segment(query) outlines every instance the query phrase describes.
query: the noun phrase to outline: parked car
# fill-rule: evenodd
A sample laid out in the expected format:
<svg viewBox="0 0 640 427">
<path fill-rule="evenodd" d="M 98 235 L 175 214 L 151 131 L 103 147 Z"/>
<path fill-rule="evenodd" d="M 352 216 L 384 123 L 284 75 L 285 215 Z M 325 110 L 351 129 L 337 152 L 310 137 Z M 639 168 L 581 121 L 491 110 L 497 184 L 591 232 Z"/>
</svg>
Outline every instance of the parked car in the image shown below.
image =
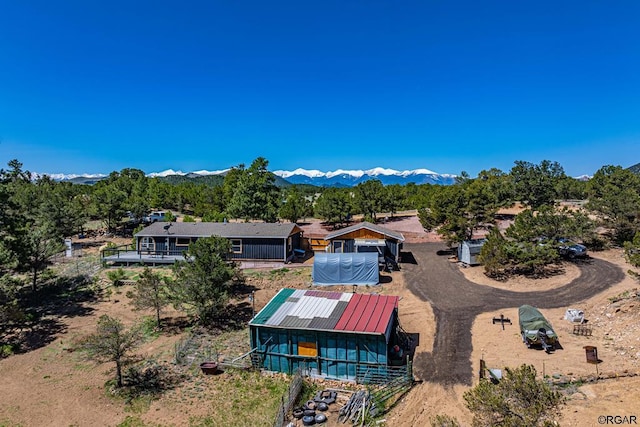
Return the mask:
<svg viewBox="0 0 640 427">
<path fill-rule="evenodd" d="M 587 256 L 587 248 L 583 245 L 575 243 L 565 238 L 559 238 L 558 241 L 558 251 L 560 255 L 565 257 L 572 258 L 581 258 Z"/>
</svg>

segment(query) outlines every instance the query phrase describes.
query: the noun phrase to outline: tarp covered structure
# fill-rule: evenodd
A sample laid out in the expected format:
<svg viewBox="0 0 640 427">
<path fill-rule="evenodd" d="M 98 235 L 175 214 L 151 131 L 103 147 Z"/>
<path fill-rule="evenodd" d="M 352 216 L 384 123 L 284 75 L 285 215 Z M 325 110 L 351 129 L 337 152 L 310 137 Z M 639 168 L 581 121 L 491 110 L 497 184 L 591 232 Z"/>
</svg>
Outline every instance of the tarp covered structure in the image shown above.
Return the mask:
<svg viewBox="0 0 640 427">
<path fill-rule="evenodd" d="M 546 349 L 547 346 L 551 347 L 556 342 L 558 338 L 557 334 L 554 332 L 551 325 L 546 318 L 542 315 L 538 309 L 529 305 L 524 305 L 519 308 L 519 323 L 523 341 L 528 344 L 540 344 Z"/>
<path fill-rule="evenodd" d="M 315 285 L 377 285 L 379 282 L 378 253 L 316 253 L 314 256 L 314 263 L 312 273 L 312 280 Z"/>
</svg>

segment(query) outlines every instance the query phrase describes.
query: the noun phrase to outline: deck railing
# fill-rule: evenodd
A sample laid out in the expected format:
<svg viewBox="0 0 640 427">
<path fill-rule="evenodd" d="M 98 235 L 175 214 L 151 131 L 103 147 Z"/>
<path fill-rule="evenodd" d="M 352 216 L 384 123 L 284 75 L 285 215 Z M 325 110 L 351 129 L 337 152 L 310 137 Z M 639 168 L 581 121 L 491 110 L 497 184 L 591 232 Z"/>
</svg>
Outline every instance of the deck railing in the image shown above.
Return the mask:
<svg viewBox="0 0 640 427">
<path fill-rule="evenodd" d="M 111 247 L 101 250 L 101 259 L 104 259 L 108 257 L 125 258 L 129 258 L 136 257 L 140 259 L 159 258 L 183 256 L 185 251 L 184 249 L 176 250 L 164 250 L 132 249 L 130 245 L 122 245 L 115 247 Z"/>
</svg>

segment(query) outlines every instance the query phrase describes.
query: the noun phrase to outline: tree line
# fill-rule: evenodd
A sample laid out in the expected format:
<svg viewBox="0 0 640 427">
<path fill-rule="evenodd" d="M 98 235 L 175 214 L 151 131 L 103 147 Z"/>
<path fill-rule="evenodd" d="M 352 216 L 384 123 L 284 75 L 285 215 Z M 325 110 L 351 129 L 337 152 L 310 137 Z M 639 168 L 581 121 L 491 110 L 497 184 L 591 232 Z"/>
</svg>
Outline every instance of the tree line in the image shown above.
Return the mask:
<svg viewBox="0 0 640 427">
<path fill-rule="evenodd" d="M 473 180 L 463 173 L 453 186 L 434 188 L 418 209 L 420 221 L 426 230 L 436 230 L 446 242 L 453 246 L 478 236 L 486 236 L 487 240 L 479 254 L 487 275 L 497 278 L 518 274 L 542 275 L 549 272 L 549 266 L 555 265 L 560 257 L 559 242 L 582 243 L 595 250 L 609 245 L 626 246 L 628 255 L 639 248 L 632 242 L 640 240 L 640 176 L 619 166 L 603 166 L 590 179 L 582 181 L 567 176 L 559 163 L 545 160 L 538 164 L 516 160 L 514 167 L 507 173 L 494 169 L 483 171 Z M 499 210 L 520 203 L 524 208 L 504 231 L 498 228 Z M 570 208 L 559 203 L 566 200 L 581 201 Z"/>
<path fill-rule="evenodd" d="M 51 255 L 62 250 L 63 238 L 81 233 L 89 220 L 100 220 L 109 232 L 139 223 L 153 208 L 182 212 L 187 218 L 198 217 L 205 221 L 221 221 L 229 219 L 297 222 L 314 216 L 334 225 L 346 224 L 354 214 L 374 222 L 383 214 L 391 217 L 399 211 L 415 209 L 425 230 L 435 230 L 452 246 L 469 239 L 482 230 L 488 231 L 491 243 L 483 255 L 486 264 L 508 265 L 512 271 L 533 271 L 555 260 L 554 252 L 539 239 L 571 238 L 593 246 L 604 245 L 603 238 L 619 246 L 631 241 L 640 229 L 640 177 L 629 170 L 616 166 L 603 166 L 589 181 L 568 177 L 559 163 L 545 160 L 538 164 L 517 160 L 510 171 L 504 172 L 498 169 L 482 170 L 475 179 L 462 171 L 454 185 L 446 186 L 428 184 L 384 185 L 378 180 L 369 180 L 351 188 L 324 188 L 305 185 L 278 186 L 265 158 L 259 157 L 248 167 L 242 164 L 232 168 L 223 177 L 199 182 L 179 180 L 174 183 L 158 177 L 147 177 L 143 171 L 129 168 L 112 172 L 104 179 L 92 185 L 57 182 L 46 176 L 33 177 L 18 160 L 9 161 L 7 169 L 0 169 L 0 275 L 13 270 L 30 271 L 32 288 L 37 285 L 38 275 L 46 266 Z M 496 212 L 517 202 L 528 208 L 505 233 L 496 233 Z M 588 200 L 581 210 L 556 209 L 559 200 Z M 605 235 L 594 233 L 599 226 L 609 232 Z"/>
</svg>

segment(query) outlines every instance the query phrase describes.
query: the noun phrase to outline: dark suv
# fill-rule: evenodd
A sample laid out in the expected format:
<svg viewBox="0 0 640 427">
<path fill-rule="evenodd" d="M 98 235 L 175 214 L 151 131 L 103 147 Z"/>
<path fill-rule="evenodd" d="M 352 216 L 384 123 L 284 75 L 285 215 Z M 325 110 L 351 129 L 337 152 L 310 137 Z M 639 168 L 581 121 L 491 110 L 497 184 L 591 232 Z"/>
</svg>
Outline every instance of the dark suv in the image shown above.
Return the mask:
<svg viewBox="0 0 640 427">
<path fill-rule="evenodd" d="M 587 248 L 583 245 L 574 243 L 569 240 L 561 237 L 558 241 L 558 253 L 562 256 L 570 258 L 581 258 L 587 256 Z"/>
</svg>

